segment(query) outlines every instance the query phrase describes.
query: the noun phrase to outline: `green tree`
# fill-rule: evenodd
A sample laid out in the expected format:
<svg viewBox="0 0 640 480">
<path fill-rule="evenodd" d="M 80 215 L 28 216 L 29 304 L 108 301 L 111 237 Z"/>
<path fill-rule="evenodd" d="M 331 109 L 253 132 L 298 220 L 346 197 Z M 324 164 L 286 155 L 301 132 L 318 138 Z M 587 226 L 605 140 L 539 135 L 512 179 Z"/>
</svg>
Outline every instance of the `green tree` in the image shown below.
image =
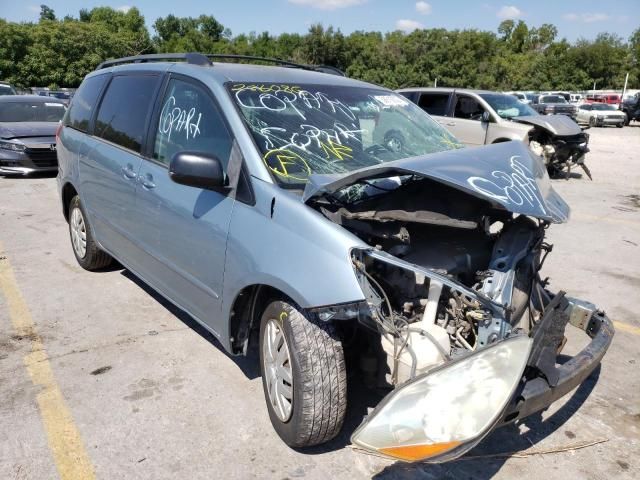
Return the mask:
<svg viewBox="0 0 640 480">
<path fill-rule="evenodd" d="M 154 37 L 150 36 L 141 13 L 136 7 L 124 12 L 108 7 L 81 9 L 77 18 L 69 16 L 57 21 L 54 11 L 43 4 L 39 23 L 13 23 L 0 19 L 0 70 L 2 77 L 20 86 L 46 85 L 77 86 L 85 75 L 104 59 L 153 52 L 189 52 L 222 53 L 282 58 L 300 63 L 332 65 L 344 70 L 349 76 L 393 88 L 408 86 L 431 86 L 436 81 L 443 86 L 495 89 L 527 89 L 538 90 L 591 88 L 595 80 L 601 88 L 621 88 L 626 72 L 630 73 L 630 88 L 640 87 L 640 27 L 626 41 L 614 34 L 601 34 L 593 40 L 581 39 L 574 43 L 558 38 L 558 29 L 552 24 L 528 25 L 523 21 L 505 20 L 497 28 L 497 32 L 474 30 L 419 29 L 409 33 L 397 31 L 387 33 L 358 31 L 346 35 L 330 26 L 312 25 L 306 34 L 241 33 L 235 36 L 211 15 L 184 17 L 169 15 L 157 19 L 153 24 Z"/>
<path fill-rule="evenodd" d="M 55 21 L 56 19 L 55 15 L 54 10 L 49 7 L 48 6 L 43 4 L 44 5 L 40 5 L 40 14 L 39 18 L 41 22 L 44 21 Z"/>
</svg>

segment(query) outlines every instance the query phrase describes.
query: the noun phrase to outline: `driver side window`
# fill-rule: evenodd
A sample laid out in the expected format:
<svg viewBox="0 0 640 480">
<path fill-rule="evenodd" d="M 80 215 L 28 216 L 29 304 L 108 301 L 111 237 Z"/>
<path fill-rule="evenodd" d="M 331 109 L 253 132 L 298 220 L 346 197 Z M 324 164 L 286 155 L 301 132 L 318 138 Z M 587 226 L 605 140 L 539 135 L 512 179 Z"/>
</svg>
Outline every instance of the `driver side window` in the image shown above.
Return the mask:
<svg viewBox="0 0 640 480">
<path fill-rule="evenodd" d="M 462 95 L 458 96 L 454 112 L 454 116 L 457 118 L 472 120 L 481 121 L 485 109 L 472 97 Z"/>
<path fill-rule="evenodd" d="M 204 89 L 197 85 L 177 79 L 170 79 L 163 99 L 161 113 L 158 122 L 153 154 L 153 158 L 168 166 L 175 153 L 183 151 L 198 152 L 216 155 L 221 162 L 226 172 L 232 145 L 232 138 L 216 106 L 209 95 Z"/>
</svg>

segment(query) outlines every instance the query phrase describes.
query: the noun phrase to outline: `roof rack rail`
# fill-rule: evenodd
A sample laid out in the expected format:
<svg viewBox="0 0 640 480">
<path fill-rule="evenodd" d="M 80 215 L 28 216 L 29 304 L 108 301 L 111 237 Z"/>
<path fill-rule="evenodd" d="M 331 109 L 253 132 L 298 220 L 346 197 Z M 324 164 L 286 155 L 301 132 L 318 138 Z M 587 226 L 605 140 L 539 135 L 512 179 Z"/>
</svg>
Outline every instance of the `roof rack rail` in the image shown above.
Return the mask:
<svg viewBox="0 0 640 480">
<path fill-rule="evenodd" d="M 212 66 L 212 60 L 220 59 L 258 61 L 276 64 L 292 68 L 296 68 L 338 75 L 345 76 L 345 73 L 335 67 L 322 65 L 318 66 L 300 64 L 275 58 L 267 57 L 232 54 L 206 54 L 191 52 L 193 53 L 180 53 L 146 54 L 115 59 L 108 60 L 101 63 L 96 67 L 97 70 L 123 64 L 168 61 L 185 61 L 190 64 L 205 66 Z"/>
<path fill-rule="evenodd" d="M 162 54 L 146 54 L 115 59 L 108 60 L 101 63 L 96 67 L 97 70 L 123 64 L 132 63 L 143 63 L 150 62 L 183 60 L 190 64 L 201 65 L 211 65 L 211 61 L 207 57 L 207 56 L 200 53 L 164 53 Z"/>
<path fill-rule="evenodd" d="M 269 57 L 254 56 L 233 54 L 206 54 L 205 56 L 210 59 L 250 60 L 253 61 L 259 61 L 276 64 L 284 66 L 309 70 L 315 70 L 314 66 L 295 63 L 290 61 Z"/>
</svg>

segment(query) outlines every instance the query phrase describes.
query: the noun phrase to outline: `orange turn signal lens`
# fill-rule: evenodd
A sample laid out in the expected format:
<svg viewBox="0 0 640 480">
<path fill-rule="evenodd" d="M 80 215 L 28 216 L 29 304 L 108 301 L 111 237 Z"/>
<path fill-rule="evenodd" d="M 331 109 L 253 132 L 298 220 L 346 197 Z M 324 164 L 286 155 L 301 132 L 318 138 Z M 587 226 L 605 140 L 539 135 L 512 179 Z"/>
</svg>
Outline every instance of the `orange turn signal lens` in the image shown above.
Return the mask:
<svg viewBox="0 0 640 480">
<path fill-rule="evenodd" d="M 453 449 L 460 445 L 463 442 L 454 441 L 423 445 L 412 445 L 383 448 L 379 450 L 382 453 L 392 457 L 407 461 L 418 461 L 426 459 Z"/>
</svg>

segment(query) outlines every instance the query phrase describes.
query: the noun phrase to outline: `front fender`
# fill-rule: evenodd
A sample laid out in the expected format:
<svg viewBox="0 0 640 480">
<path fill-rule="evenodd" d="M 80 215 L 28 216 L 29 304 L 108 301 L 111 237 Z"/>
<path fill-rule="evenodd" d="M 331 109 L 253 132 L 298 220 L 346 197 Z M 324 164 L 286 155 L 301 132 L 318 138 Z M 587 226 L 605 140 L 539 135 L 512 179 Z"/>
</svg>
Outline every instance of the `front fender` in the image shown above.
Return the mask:
<svg viewBox="0 0 640 480">
<path fill-rule="evenodd" d="M 252 178 L 256 203 L 252 206 L 236 201 L 230 224 L 225 264 L 223 296 L 223 324 L 216 326 L 224 341 L 228 341 L 229 333 L 228 321 L 234 300 L 240 291 L 247 286 L 261 284 L 270 286 L 283 292 L 304 309 L 365 300 L 350 259 L 350 252 L 353 247 L 370 248 L 364 242 L 304 204 L 299 197 L 272 184 Z"/>
</svg>

